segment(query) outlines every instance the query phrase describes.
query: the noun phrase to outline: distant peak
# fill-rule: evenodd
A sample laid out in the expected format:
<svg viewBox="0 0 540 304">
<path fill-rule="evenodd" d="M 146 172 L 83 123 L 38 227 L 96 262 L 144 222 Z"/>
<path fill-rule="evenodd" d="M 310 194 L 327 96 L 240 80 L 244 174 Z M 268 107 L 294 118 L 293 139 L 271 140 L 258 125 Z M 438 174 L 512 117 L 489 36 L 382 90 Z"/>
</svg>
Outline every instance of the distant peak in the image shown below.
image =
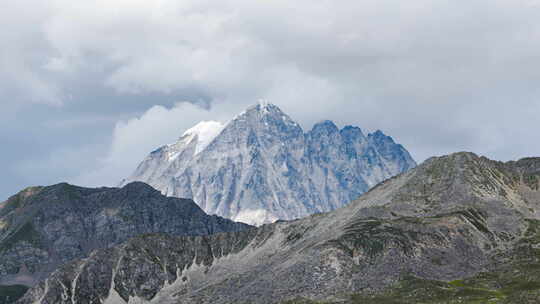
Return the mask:
<svg viewBox="0 0 540 304">
<path fill-rule="evenodd" d="M 340 133 L 346 137 L 350 138 L 351 137 L 356 137 L 354 138 L 362 137 L 364 136 L 362 132 L 361 128 L 355 126 L 347 125 L 342 130 L 341 128 Z"/>
<path fill-rule="evenodd" d="M 265 99 L 260 99 L 259 98 L 258 103 L 261 107 L 268 107 L 266 106 L 270 105 L 269 101 Z"/>
<path fill-rule="evenodd" d="M 344 129 L 341 130 L 348 131 L 361 131 L 361 128 L 356 126 L 348 125 L 342 128 Z"/>
<path fill-rule="evenodd" d="M 227 124 L 226 129 L 230 125 L 234 126 L 237 124 L 244 124 L 246 123 L 253 127 L 257 125 L 264 129 L 269 130 L 271 129 L 275 131 L 279 130 L 283 131 L 286 129 L 292 132 L 303 132 L 300 125 L 284 112 L 276 105 L 264 100 L 259 100 L 259 102 L 248 107 L 248 108 L 237 115 Z M 282 127 L 285 126 L 285 129 Z"/>
<path fill-rule="evenodd" d="M 274 104 L 270 103 L 268 100 L 264 99 L 259 99 L 258 103 L 249 107 L 248 108 L 244 113 L 247 112 L 260 112 L 264 113 L 275 112 L 282 112 L 282 111 L 279 107 Z"/>
<path fill-rule="evenodd" d="M 392 137 L 385 134 L 380 130 L 376 130 L 375 132 L 368 134 L 368 138 L 375 141 L 376 142 L 382 143 L 383 142 L 389 142 L 394 143 L 394 141 Z"/>
<path fill-rule="evenodd" d="M 333 121 L 329 120 L 324 120 L 317 123 L 313 126 L 312 131 L 323 130 L 321 129 L 335 131 L 339 131 L 338 127 L 336 125 Z"/>
<path fill-rule="evenodd" d="M 369 135 L 372 135 L 370 136 L 377 137 L 386 137 L 386 136 L 381 130 L 377 130 Z"/>
<path fill-rule="evenodd" d="M 240 113 L 233 118 L 232 121 L 245 118 L 249 116 L 250 117 L 256 116 L 260 118 L 268 116 L 271 116 L 285 120 L 297 124 L 287 115 L 276 105 L 271 103 L 264 99 L 260 99 L 258 103 L 250 106 L 245 110 Z"/>
</svg>

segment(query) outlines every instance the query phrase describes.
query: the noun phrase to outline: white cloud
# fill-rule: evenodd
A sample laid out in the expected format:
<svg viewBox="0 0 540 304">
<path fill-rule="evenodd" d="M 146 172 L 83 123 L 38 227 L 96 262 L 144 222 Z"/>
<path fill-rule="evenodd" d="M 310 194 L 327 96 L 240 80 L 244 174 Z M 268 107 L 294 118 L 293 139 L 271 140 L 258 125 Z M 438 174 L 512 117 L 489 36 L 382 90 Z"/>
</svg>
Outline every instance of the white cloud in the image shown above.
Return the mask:
<svg viewBox="0 0 540 304">
<path fill-rule="evenodd" d="M 139 113 L 156 96 L 155 104 L 168 104 L 190 95 L 189 102 L 210 101 L 209 111 L 181 103 L 169 109 L 157 106 L 137 118 L 119 123 L 111 134 L 103 135 L 103 145 L 112 145 L 86 180 L 96 183 L 102 179 L 108 182 L 127 175 L 148 151 L 173 140 L 199 120 L 228 119 L 260 97 L 277 104 L 306 127 L 321 119 L 332 119 L 341 124 L 354 124 L 370 130 L 381 129 L 405 145 L 418 160 L 458 150 L 471 150 L 500 160 L 540 153 L 540 143 L 534 139 L 540 104 L 540 9 L 534 0 L 476 0 L 466 1 L 414 0 L 405 2 L 394 0 L 333 1 L 325 0 L 270 1 L 226 0 L 220 1 L 198 0 L 101 0 L 97 1 L 39 0 L 22 0 L 3 5 L 0 15 L 0 100 L 4 103 L 39 103 L 72 106 L 65 116 L 95 108 L 126 113 Z M 133 98 L 132 106 L 124 100 Z"/>
<path fill-rule="evenodd" d="M 132 172 L 138 163 L 152 151 L 161 146 L 175 141 L 188 129 L 201 120 L 214 120 L 225 122 L 231 117 L 235 107 L 227 109 L 217 107 L 210 111 L 187 102 L 179 102 L 174 107 L 169 109 L 162 106 L 153 106 L 141 116 L 117 123 L 113 133 L 111 144 L 106 156 L 99 160 L 92 170 L 87 171 L 73 179 L 76 183 L 95 186 L 106 184 L 115 185 Z"/>
<path fill-rule="evenodd" d="M 43 35 L 41 25 L 45 22 L 49 9 L 48 5 L 31 0 L 22 0 L 3 3 L 0 15 L 0 79 L 1 83 L 0 90 L 0 102 L 7 103 L 21 95 L 24 101 L 34 103 L 42 103 L 54 105 L 60 105 L 62 101 L 60 89 L 56 83 L 48 79 L 49 73 L 44 67 L 44 60 L 51 50 Z"/>
<path fill-rule="evenodd" d="M 512 61 L 518 58 L 525 60 L 539 49 L 539 12 L 530 9 L 527 1 L 497 1 L 477 0 L 466 3 L 458 2 L 417 0 L 404 4 L 394 0 L 374 0 L 334 2 L 328 1 L 255 1 L 233 0 L 216 2 L 207 0 L 191 1 L 122 1 L 76 2 L 64 0 L 52 1 L 51 16 L 44 25 L 47 40 L 58 55 L 51 60 L 79 68 L 83 71 L 98 65 L 109 71 L 102 83 L 124 93 L 138 93 L 147 91 L 168 92 L 178 89 L 197 88 L 219 97 L 248 94 L 260 94 L 269 90 L 268 85 L 277 90 L 290 83 L 290 79 L 274 72 L 285 69 L 294 69 L 309 80 L 317 76 L 340 90 L 347 89 L 356 96 L 372 95 L 376 98 L 388 91 L 395 96 L 412 94 L 422 98 L 432 98 L 433 94 L 445 96 L 473 89 L 472 84 L 482 89 L 493 81 L 499 81 L 508 64 L 515 68 L 528 69 Z"/>
</svg>

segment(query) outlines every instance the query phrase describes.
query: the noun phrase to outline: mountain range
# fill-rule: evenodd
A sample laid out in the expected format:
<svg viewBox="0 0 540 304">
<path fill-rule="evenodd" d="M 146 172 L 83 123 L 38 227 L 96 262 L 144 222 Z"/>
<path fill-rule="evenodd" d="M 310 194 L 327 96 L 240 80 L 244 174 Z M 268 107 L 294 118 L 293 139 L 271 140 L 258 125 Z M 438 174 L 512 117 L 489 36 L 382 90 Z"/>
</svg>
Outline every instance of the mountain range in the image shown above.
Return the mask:
<svg viewBox="0 0 540 304">
<path fill-rule="evenodd" d="M 258 225 L 279 220 L 289 220 L 303 217 L 311 214 L 330 211 L 344 206 L 383 180 L 413 168 L 416 164 L 405 148 L 380 131 L 365 135 L 359 127 L 347 126 L 340 129 L 331 121 L 320 122 L 307 132 L 275 105 L 263 102 L 249 108 L 226 124 L 212 121 L 202 122 L 185 132 L 177 142 L 159 148 L 146 157 L 131 176 L 123 181 L 121 185 L 134 181 L 141 181 L 147 183 L 168 196 L 191 198 L 206 212 L 246 223 Z"/>
<path fill-rule="evenodd" d="M 540 158 L 529 158 L 504 163 L 490 160 L 471 153 L 460 152 L 446 156 L 430 158 L 417 167 L 381 183 L 348 205 L 328 213 L 316 214 L 292 221 L 283 221 L 235 232 L 218 233 L 208 236 L 173 236 L 165 234 L 148 234 L 135 237 L 119 245 L 95 251 L 88 258 L 67 263 L 29 291 L 18 303 L 109 303 L 335 303 L 540 303 Z"/>
<path fill-rule="evenodd" d="M 92 251 L 117 245 L 135 236 L 158 232 L 173 235 L 206 235 L 220 232 L 245 230 L 251 226 L 215 216 L 206 215 L 192 200 L 166 197 L 148 185 L 140 182 L 133 182 L 121 188 L 99 188 L 95 189 L 79 187 L 64 183 L 46 187 L 34 187 L 28 188 L 13 196 L 4 203 L 0 204 L 0 304 L 3 300 L 3 295 L 24 292 L 27 286 L 31 286 L 45 278 L 60 265 L 75 259 L 87 257 Z"/>
</svg>

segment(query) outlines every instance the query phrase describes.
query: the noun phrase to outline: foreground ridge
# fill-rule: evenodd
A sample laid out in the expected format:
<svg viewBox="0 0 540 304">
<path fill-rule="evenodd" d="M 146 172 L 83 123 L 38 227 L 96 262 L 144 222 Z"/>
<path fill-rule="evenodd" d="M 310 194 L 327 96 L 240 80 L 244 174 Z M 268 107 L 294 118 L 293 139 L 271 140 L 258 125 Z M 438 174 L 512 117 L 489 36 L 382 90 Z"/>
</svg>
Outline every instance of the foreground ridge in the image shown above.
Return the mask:
<svg viewBox="0 0 540 304">
<path fill-rule="evenodd" d="M 496 303 L 537 303 L 540 298 L 540 281 L 536 265 L 540 265 L 540 158 L 529 158 L 506 163 L 496 162 L 465 151 L 442 157 L 431 158 L 416 168 L 382 183 L 344 208 L 294 221 L 276 223 L 245 231 L 198 237 L 178 237 L 162 235 L 143 235 L 110 249 L 97 251 L 87 259 L 68 264 L 31 290 L 19 303 L 71 303 L 69 298 L 81 303 L 258 303 L 308 303 L 312 301 L 334 303 L 418 303 L 473 303 L 490 300 Z"/>
<path fill-rule="evenodd" d="M 0 208 L 0 304 L 4 295 L 24 293 L 26 286 L 31 286 L 45 278 L 59 266 L 72 260 L 87 257 L 92 251 L 117 245 L 135 236 L 146 233 L 165 233 L 173 235 L 205 235 L 219 232 L 238 231 L 250 228 L 250 226 L 232 221 L 216 216 L 210 216 L 204 213 L 192 200 L 166 197 L 148 185 L 140 182 L 133 182 L 121 188 L 84 188 L 63 183 L 51 186 L 28 188 L 13 196 Z"/>
</svg>

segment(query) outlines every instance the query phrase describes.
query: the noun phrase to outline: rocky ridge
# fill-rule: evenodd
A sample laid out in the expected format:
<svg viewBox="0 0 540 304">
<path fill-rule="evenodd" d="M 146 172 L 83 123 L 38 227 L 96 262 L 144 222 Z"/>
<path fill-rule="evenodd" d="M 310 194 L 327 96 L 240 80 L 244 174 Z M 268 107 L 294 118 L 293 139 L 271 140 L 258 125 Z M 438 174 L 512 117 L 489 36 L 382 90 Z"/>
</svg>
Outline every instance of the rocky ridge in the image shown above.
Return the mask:
<svg viewBox="0 0 540 304">
<path fill-rule="evenodd" d="M 85 257 L 94 250 L 113 246 L 121 243 L 132 237 L 147 233 L 166 233 L 172 235 L 205 235 L 220 232 L 245 230 L 250 226 L 216 216 L 208 216 L 192 200 L 166 197 L 148 185 L 140 182 L 133 182 L 121 188 L 99 188 L 95 189 L 79 187 L 63 183 L 46 187 L 34 187 L 25 189 L 2 204 L 0 211 L 0 288 L 13 293 L 7 286 L 16 284 L 30 286 L 47 276 L 59 266 L 69 261 Z"/>
<path fill-rule="evenodd" d="M 531 265 L 540 265 L 540 158 L 529 158 L 513 162 L 501 163 L 470 153 L 458 153 L 427 160 L 422 165 L 378 185 L 349 205 L 329 213 L 313 215 L 303 219 L 287 222 L 282 221 L 246 231 L 198 237 L 179 237 L 163 235 L 143 235 L 110 249 L 97 251 L 88 258 L 66 265 L 30 291 L 19 303 L 134 303 L 316 303 L 387 303 L 416 303 L 422 299 L 427 303 L 478 303 L 484 300 L 501 303 L 537 303 L 540 298 L 540 280 Z M 393 294 L 403 298 L 391 300 Z"/>
</svg>

